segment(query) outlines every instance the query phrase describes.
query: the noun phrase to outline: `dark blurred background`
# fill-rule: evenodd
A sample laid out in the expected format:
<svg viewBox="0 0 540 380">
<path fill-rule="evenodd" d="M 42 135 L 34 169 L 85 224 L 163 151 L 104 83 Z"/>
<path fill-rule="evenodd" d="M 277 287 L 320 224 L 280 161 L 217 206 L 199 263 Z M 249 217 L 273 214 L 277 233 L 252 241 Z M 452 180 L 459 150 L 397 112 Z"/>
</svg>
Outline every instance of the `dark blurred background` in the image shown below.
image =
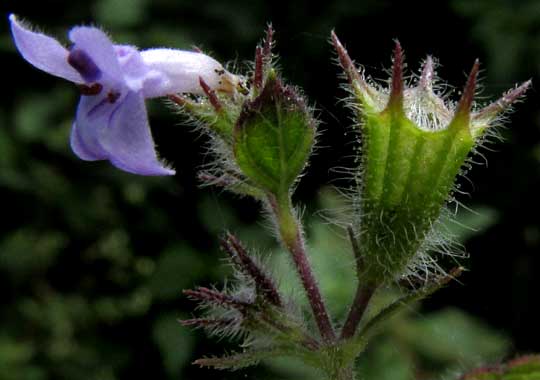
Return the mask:
<svg viewBox="0 0 540 380">
<path fill-rule="evenodd" d="M 277 50 L 285 79 L 303 88 L 322 121 L 321 145 L 298 189 L 296 200 L 305 205 L 308 235 L 323 287 L 335 314 L 340 315 L 354 285 L 335 275 L 350 262 L 337 260 L 336 246 L 347 255 L 346 244 L 317 216 L 316 209 L 331 207 L 334 194 L 327 185 L 348 186 L 334 168 L 349 165 L 354 146 L 348 129 L 351 115 L 338 101 L 345 96 L 327 37 L 334 28 L 352 55 L 375 78 L 386 78 L 394 37 L 404 45 L 410 74 L 418 71 L 418 63 L 429 53 L 440 59 L 439 77 L 459 88 L 476 57 L 482 62 L 482 100 L 492 100 L 517 83 L 533 77 L 533 88 L 501 132 L 505 141 L 484 152 L 490 165 L 476 165 L 461 186 L 468 194 L 457 198 L 479 214 L 461 210 L 456 218 L 473 229 L 456 229 L 457 238 L 463 242 L 471 256 L 466 264 L 470 270 L 461 279 L 414 310 L 392 321 L 386 333 L 377 338 L 361 365 L 366 379 L 452 378 L 465 368 L 540 350 L 538 294 L 540 287 L 540 225 L 538 218 L 540 199 L 540 120 L 538 87 L 540 72 L 540 1 L 531 0 L 429 1 L 333 0 L 318 6 L 309 1 L 171 0 L 5 1 L 0 4 L 0 58 L 4 91 L 0 92 L 0 380 L 91 379 L 193 379 L 205 376 L 221 379 L 314 379 L 318 377 L 297 363 L 274 361 L 236 373 L 200 369 L 188 364 L 203 354 L 219 355 L 238 346 L 180 326 L 176 320 L 193 315 L 193 305 L 181 295 L 182 288 L 222 283 L 228 272 L 217 246 L 217 235 L 229 227 L 267 256 L 278 250 L 252 201 L 238 199 L 214 189 L 198 188 L 196 169 L 209 159 L 201 152 L 206 140 L 184 125 L 159 101 L 148 102 L 152 129 L 162 156 L 175 165 L 178 174 L 173 178 L 145 178 L 122 173 L 105 162 L 89 163 L 77 160 L 68 147 L 68 135 L 79 95 L 73 86 L 34 69 L 15 52 L 8 29 L 7 13 L 13 12 L 65 42 L 67 29 L 76 24 L 100 25 L 119 43 L 135 44 L 142 48 L 161 46 L 189 49 L 195 45 L 244 70 L 269 21 L 277 31 Z"/>
</svg>

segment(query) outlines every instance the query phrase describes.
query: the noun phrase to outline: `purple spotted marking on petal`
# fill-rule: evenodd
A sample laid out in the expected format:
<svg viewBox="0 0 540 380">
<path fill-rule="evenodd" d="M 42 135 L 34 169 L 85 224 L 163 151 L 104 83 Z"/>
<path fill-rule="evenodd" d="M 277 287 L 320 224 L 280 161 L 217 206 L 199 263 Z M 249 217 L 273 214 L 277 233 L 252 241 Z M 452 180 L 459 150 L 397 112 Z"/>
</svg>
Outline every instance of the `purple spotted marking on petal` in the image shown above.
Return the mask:
<svg viewBox="0 0 540 380">
<path fill-rule="evenodd" d="M 99 83 L 92 83 L 88 85 L 84 84 L 80 85 L 77 85 L 82 95 L 88 96 L 92 96 L 99 95 L 104 87 Z"/>
</svg>

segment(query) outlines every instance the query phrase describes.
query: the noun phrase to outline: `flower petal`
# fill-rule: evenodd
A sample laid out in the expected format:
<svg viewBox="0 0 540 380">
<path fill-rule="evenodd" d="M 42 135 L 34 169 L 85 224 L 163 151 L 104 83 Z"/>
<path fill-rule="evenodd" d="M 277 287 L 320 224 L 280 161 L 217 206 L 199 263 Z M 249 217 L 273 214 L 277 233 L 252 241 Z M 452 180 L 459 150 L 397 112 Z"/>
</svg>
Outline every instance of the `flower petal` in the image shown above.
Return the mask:
<svg viewBox="0 0 540 380">
<path fill-rule="evenodd" d="M 129 92 L 126 96 L 121 105 L 112 113 L 107 130 L 104 130 L 100 142 L 104 149 L 108 151 L 109 157 L 108 157 L 112 164 L 123 170 L 136 174 L 145 175 L 174 175 L 175 171 L 167 168 L 158 160 L 148 121 L 143 95 L 141 93 Z"/>
<path fill-rule="evenodd" d="M 89 161 L 108 159 L 115 166 L 127 172 L 143 175 L 173 175 L 175 171 L 165 167 L 157 158 L 148 122 L 144 99 L 141 93 L 129 91 L 120 96 L 113 104 L 109 102 L 107 96 L 83 96 L 79 104 L 76 123 L 74 123 L 71 135 L 71 146 L 75 154 L 81 159 Z"/>
<path fill-rule="evenodd" d="M 80 159 L 87 161 L 91 161 L 102 160 L 107 158 L 106 154 L 103 153 L 103 149 L 99 146 L 99 150 L 92 146 L 88 146 L 81 134 L 80 128 L 77 124 L 77 122 L 73 122 L 70 138 L 70 144 L 73 151 Z"/>
<path fill-rule="evenodd" d="M 13 39 L 21 55 L 30 63 L 39 69 L 44 71 L 52 75 L 77 83 L 84 83 L 84 81 L 76 70 L 68 64 L 67 59 L 69 52 L 55 39 L 40 33 L 34 32 L 25 27 L 19 22 L 13 13 L 9 17 Z"/>
<path fill-rule="evenodd" d="M 199 83 L 199 77 L 202 77 L 211 88 L 216 89 L 222 87 L 224 80 L 230 80 L 233 76 L 229 73 L 225 71 L 220 63 L 207 55 L 201 53 L 171 49 L 159 48 L 161 49 L 150 49 L 141 52 L 141 56 L 148 67 L 155 70 L 163 75 L 166 80 L 162 81 L 149 81 L 144 88 L 145 97 L 156 97 L 174 93 L 179 93 L 183 92 L 197 94 L 204 94 Z"/>
<path fill-rule="evenodd" d="M 114 105 L 107 103 L 103 96 L 82 96 L 77 109 L 76 120 L 72 128 L 70 139 L 72 149 L 79 158 L 89 161 L 108 159 L 109 155 L 100 142 L 101 137 L 105 132 L 112 114 L 119 104 Z"/>
<path fill-rule="evenodd" d="M 98 28 L 92 27 L 75 27 L 70 30 L 69 35 L 70 40 L 75 44 L 76 48 L 84 51 L 101 70 L 110 77 L 110 79 L 121 81 L 123 77 L 122 73 L 113 44 L 106 34 Z"/>
<path fill-rule="evenodd" d="M 142 89 L 145 81 L 149 79 L 149 75 L 152 70 L 146 65 L 141 56 L 139 51 L 134 47 L 126 45 L 114 45 L 114 47 L 117 57 L 119 63 L 124 76 L 125 84 L 133 91 L 138 91 Z"/>
</svg>

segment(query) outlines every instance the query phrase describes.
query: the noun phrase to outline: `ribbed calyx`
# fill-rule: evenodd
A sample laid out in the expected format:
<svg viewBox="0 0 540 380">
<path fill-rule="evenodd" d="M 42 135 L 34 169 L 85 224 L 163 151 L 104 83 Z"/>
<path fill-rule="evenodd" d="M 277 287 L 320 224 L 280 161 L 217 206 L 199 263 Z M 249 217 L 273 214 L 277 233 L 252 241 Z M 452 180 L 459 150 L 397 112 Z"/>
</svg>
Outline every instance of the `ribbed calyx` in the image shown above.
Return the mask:
<svg viewBox="0 0 540 380">
<path fill-rule="evenodd" d="M 416 253 L 420 250 L 453 189 L 455 180 L 460 173 L 469 155 L 489 127 L 495 123 L 499 114 L 504 111 L 523 94 L 530 85 L 530 81 L 508 92 L 499 100 L 480 110 L 473 109 L 479 65 L 478 60 L 474 63 L 459 101 L 456 105 L 447 102 L 433 91 L 434 73 L 434 63 L 431 57 L 426 58 L 416 85 L 412 87 L 407 86 L 404 80 L 404 60 L 402 48 L 397 40 L 394 49 L 392 75 L 389 88 L 382 88 L 368 82 L 355 66 L 344 47 L 333 32 L 332 40 L 338 54 L 339 61 L 347 76 L 355 107 L 358 111 L 358 125 L 361 131 L 361 163 L 357 204 L 358 218 L 355 228 L 364 262 L 365 275 L 373 282 L 378 283 L 394 279 L 404 273 Z"/>
</svg>

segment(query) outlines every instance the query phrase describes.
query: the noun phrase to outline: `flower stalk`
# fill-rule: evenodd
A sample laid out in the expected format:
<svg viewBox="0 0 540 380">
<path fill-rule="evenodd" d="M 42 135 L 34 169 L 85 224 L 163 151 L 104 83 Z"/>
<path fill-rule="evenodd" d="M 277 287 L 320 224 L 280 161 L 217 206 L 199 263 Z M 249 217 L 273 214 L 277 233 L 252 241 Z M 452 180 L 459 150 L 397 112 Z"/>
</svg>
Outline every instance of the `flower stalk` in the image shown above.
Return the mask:
<svg viewBox="0 0 540 380">
<path fill-rule="evenodd" d="M 270 195 L 268 199 L 270 206 L 275 218 L 281 242 L 290 254 L 310 305 L 313 315 L 321 336 L 326 344 L 332 344 L 336 339 L 336 335 L 321 293 L 318 285 L 315 279 L 306 251 L 303 229 L 295 214 L 292 206 L 292 202 L 289 195 L 280 198 Z"/>
<path fill-rule="evenodd" d="M 356 293 L 340 335 L 340 339 L 345 340 L 354 336 L 358 326 L 362 319 L 368 307 L 371 300 L 377 289 L 377 286 L 370 284 L 359 283 L 357 287 Z"/>
</svg>

